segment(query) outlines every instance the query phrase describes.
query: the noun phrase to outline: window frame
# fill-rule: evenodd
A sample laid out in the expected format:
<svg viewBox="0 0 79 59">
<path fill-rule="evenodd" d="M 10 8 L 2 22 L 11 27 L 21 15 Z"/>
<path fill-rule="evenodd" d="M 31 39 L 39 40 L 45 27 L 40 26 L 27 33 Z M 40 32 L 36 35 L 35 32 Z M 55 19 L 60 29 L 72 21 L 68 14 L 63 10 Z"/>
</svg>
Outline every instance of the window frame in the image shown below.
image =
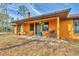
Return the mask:
<svg viewBox="0 0 79 59">
<path fill-rule="evenodd" d="M 49 30 L 49 23 L 50 22 L 44 22 L 44 25 L 43 24 L 42 27 L 42 31 L 48 31 Z M 47 29 L 44 29 L 44 26 L 46 26 L 48 27 Z"/>
<path fill-rule="evenodd" d="M 79 34 L 79 18 L 74 18 L 73 25 L 74 23 L 74 33 Z"/>
</svg>

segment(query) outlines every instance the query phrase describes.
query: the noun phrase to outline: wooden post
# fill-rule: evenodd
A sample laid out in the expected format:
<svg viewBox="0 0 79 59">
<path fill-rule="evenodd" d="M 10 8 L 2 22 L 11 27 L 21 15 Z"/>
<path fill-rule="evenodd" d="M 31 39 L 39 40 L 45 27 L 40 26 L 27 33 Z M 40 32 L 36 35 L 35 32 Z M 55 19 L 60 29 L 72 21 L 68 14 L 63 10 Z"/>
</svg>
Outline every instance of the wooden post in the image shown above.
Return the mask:
<svg viewBox="0 0 79 59">
<path fill-rule="evenodd" d="M 60 35 L 59 31 L 60 29 L 59 28 L 60 24 L 60 20 L 58 16 L 57 18 L 57 39 L 60 39 Z"/>
<path fill-rule="evenodd" d="M 14 33 L 17 34 L 17 30 L 19 29 L 17 29 L 18 27 L 17 23 L 14 27 Z"/>
<path fill-rule="evenodd" d="M 36 33 L 36 23 L 34 23 L 34 36 Z"/>
<path fill-rule="evenodd" d="M 14 29 L 14 33 L 17 34 L 17 31 L 16 33 L 17 29 L 17 26 L 15 24 Z"/>
<path fill-rule="evenodd" d="M 21 34 L 23 34 L 23 23 L 21 26 Z"/>
</svg>

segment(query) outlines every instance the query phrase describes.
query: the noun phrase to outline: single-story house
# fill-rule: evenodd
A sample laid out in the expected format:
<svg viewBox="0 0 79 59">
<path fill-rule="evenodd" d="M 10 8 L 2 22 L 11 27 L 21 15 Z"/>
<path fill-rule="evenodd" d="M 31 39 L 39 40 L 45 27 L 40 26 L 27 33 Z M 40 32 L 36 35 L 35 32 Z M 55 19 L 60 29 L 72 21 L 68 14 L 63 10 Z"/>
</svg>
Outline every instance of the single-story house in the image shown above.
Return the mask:
<svg viewBox="0 0 79 59">
<path fill-rule="evenodd" d="M 30 13 L 27 14 L 27 18 L 25 19 L 14 21 L 12 22 L 15 23 L 14 28 L 14 30 L 15 34 L 19 34 L 24 35 L 24 34 L 31 35 L 41 35 L 42 33 L 42 36 L 48 36 L 50 32 L 51 33 L 55 33 L 56 34 L 56 38 L 58 39 L 62 38 L 63 39 L 67 38 L 65 39 L 71 39 L 69 38 L 74 39 L 79 39 L 79 14 L 69 14 L 69 13 L 71 9 L 72 8 L 61 10 L 55 12 L 51 12 L 51 13 L 41 15 L 33 17 L 30 17 Z M 41 22 L 42 20 L 42 24 L 43 23 L 45 24 L 41 25 L 38 23 Z"/>
</svg>

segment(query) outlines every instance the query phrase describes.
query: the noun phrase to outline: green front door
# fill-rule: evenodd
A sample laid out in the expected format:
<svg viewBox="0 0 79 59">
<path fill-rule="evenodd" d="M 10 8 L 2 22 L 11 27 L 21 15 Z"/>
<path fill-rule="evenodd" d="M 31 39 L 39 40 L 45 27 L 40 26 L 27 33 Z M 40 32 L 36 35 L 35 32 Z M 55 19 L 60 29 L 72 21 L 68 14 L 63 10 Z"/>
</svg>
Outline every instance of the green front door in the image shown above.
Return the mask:
<svg viewBox="0 0 79 59">
<path fill-rule="evenodd" d="M 39 36 L 41 35 L 40 25 L 38 24 L 36 24 L 36 35 L 40 35 Z"/>
<path fill-rule="evenodd" d="M 21 30 L 21 24 L 19 24 L 18 27 L 18 32 L 22 31 Z"/>
</svg>

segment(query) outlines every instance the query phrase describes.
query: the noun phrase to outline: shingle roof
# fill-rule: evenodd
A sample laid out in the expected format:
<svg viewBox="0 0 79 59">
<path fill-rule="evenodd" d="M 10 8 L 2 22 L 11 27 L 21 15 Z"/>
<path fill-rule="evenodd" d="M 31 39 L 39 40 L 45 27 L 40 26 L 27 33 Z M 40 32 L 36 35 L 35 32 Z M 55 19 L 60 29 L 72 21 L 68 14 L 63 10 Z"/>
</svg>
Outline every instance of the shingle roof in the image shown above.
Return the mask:
<svg viewBox="0 0 79 59">
<path fill-rule="evenodd" d="M 71 14 L 67 17 L 70 18 L 79 18 L 79 14 Z"/>
<path fill-rule="evenodd" d="M 29 19 L 25 19 L 14 21 L 12 22 L 16 22 L 24 20 L 29 21 L 33 19 L 37 20 L 42 19 L 53 17 L 58 17 L 63 18 L 67 18 L 68 15 L 70 10 L 72 9 L 70 8 L 68 9 L 61 10 L 59 11 L 53 12 L 46 14 L 45 14 L 38 16 L 32 17 Z"/>
</svg>

